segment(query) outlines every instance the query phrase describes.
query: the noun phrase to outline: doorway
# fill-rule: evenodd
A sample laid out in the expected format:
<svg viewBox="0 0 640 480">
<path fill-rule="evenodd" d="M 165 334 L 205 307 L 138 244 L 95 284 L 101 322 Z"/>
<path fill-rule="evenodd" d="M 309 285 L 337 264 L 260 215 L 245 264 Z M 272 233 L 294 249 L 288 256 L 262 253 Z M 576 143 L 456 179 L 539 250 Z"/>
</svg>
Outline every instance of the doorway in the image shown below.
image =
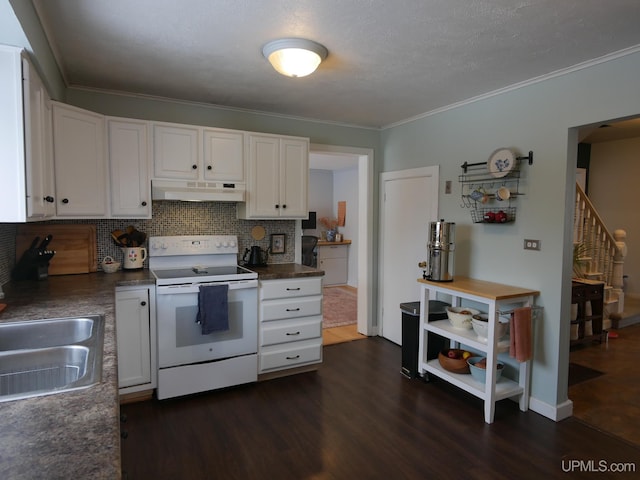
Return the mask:
<svg viewBox="0 0 640 480">
<path fill-rule="evenodd" d="M 380 228 L 381 254 L 379 280 L 379 316 L 382 336 L 401 346 L 401 324 L 400 303 L 416 301 L 419 297 L 419 287 L 417 279 L 420 275 L 418 264 L 426 259 L 426 248 L 430 222 L 437 220 L 438 204 L 439 166 L 433 166 L 386 173 L 382 174 L 380 180 L 380 201 L 381 223 Z"/>
<path fill-rule="evenodd" d="M 640 349 L 640 324 L 616 330 L 617 338 L 609 338 L 607 342 L 575 346 L 569 353 L 568 397 L 573 403 L 573 415 L 586 423 L 640 445 L 640 425 L 633 399 L 638 397 L 639 387 L 629 380 L 627 370 Z M 626 208 L 634 199 L 634 179 L 640 171 L 640 164 L 635 160 L 640 150 L 640 116 L 632 119 L 602 121 L 578 129 L 578 141 L 589 146 L 590 152 L 588 164 L 589 173 L 584 175 L 590 198 L 610 230 L 621 228 L 627 231 L 627 247 L 629 252 L 639 252 L 637 234 L 632 234 L 638 223 L 638 217 L 633 218 L 635 210 Z M 633 296 L 628 291 L 625 295 L 623 318 L 629 319 L 639 311 L 634 308 Z M 624 264 L 624 273 L 632 276 L 638 265 L 628 254 Z"/>
<path fill-rule="evenodd" d="M 373 291 L 373 269 L 373 193 L 374 189 L 373 180 L 373 149 L 367 149 L 332 145 L 310 144 L 310 156 L 317 154 L 325 157 L 325 162 L 331 159 L 344 158 L 357 167 L 357 185 L 353 185 L 357 192 L 357 211 L 353 212 L 357 219 L 357 231 L 353 232 L 354 240 L 351 245 L 351 250 L 350 254 L 355 261 L 348 267 L 356 271 L 354 284 L 357 288 L 357 332 L 363 335 L 370 336 L 375 335 L 375 318 L 372 303 L 374 298 Z M 302 234 L 299 222 L 297 236 Z M 296 252 L 297 256 L 301 252 Z"/>
</svg>

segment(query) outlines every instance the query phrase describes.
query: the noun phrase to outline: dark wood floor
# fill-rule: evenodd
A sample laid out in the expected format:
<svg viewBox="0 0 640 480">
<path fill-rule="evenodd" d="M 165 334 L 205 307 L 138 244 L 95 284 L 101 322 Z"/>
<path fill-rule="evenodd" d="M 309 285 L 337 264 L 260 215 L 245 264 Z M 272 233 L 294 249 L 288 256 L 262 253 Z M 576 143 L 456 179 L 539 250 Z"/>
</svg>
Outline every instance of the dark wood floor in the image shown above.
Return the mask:
<svg viewBox="0 0 640 480">
<path fill-rule="evenodd" d="M 505 400 L 498 403 L 494 424 L 484 424 L 482 404 L 479 400 L 441 381 L 429 383 L 405 378 L 400 374 L 401 352 L 399 346 L 377 337 L 324 347 L 324 364 L 319 371 L 180 399 L 123 405 L 122 410 L 128 417 L 124 425 L 129 437 L 122 441 L 124 479 L 292 479 L 430 479 L 637 478 L 632 474 L 611 474 L 587 472 L 590 464 L 595 468 L 613 464 L 640 469 L 640 448 L 621 439 L 597 430 L 574 418 L 555 423 L 533 412 L 520 413 L 515 402 Z"/>
</svg>

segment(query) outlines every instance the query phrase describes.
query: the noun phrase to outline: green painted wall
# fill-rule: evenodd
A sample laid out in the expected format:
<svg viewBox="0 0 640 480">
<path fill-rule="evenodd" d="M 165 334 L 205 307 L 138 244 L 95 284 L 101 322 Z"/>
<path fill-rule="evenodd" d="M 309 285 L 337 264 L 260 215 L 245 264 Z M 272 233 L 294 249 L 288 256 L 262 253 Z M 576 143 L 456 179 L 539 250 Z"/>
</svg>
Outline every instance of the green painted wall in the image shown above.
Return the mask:
<svg viewBox="0 0 640 480">
<path fill-rule="evenodd" d="M 640 76 L 640 53 L 634 53 L 492 97 L 390 128 L 382 132 L 383 153 L 381 171 L 385 172 L 423 166 L 440 165 L 440 217 L 456 223 L 456 273 L 486 280 L 532 288 L 541 291 L 538 303 L 544 306 L 544 318 L 536 326 L 536 348 L 532 379 L 532 396 L 553 407 L 567 401 L 567 386 L 571 273 L 573 198 L 577 143 L 575 127 L 601 121 L 640 114 L 640 98 L 637 80 Z M 517 199 L 517 219 L 515 223 L 503 225 L 472 223 L 469 210 L 461 207 L 459 176 L 463 162 L 484 162 L 496 148 L 512 147 L 522 154 L 534 151 L 534 164 L 524 166 L 521 183 L 525 196 Z M 524 238 L 540 239 L 542 248 L 539 252 L 522 250 Z M 445 180 L 453 181 L 453 194 L 443 194 Z"/>
</svg>

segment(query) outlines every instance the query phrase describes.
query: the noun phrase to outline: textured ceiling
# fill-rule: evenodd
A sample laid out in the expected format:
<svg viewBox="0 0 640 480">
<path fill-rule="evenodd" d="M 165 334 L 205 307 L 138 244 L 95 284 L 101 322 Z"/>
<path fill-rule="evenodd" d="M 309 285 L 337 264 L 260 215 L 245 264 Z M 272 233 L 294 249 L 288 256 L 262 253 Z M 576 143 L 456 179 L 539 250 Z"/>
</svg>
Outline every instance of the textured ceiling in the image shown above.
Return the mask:
<svg viewBox="0 0 640 480">
<path fill-rule="evenodd" d="M 640 1 L 636 0 L 348 0 L 33 0 L 67 85 L 163 97 L 370 127 L 383 127 L 490 92 L 640 44 Z M 325 45 L 330 55 L 312 76 L 296 79 L 277 75 L 260 53 L 265 42 L 282 37 L 306 37 Z"/>
</svg>

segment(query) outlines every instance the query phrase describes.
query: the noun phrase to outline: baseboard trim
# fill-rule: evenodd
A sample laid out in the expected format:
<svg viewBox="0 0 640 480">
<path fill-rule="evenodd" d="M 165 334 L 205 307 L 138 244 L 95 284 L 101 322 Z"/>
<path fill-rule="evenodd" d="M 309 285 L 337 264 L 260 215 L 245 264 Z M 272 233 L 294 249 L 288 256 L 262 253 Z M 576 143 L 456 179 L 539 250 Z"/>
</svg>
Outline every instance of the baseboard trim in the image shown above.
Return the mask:
<svg viewBox="0 0 640 480">
<path fill-rule="evenodd" d="M 569 400 L 554 406 L 530 396 L 529 407 L 531 410 L 557 422 L 563 420 L 572 416 L 573 412 L 573 402 Z"/>
</svg>

